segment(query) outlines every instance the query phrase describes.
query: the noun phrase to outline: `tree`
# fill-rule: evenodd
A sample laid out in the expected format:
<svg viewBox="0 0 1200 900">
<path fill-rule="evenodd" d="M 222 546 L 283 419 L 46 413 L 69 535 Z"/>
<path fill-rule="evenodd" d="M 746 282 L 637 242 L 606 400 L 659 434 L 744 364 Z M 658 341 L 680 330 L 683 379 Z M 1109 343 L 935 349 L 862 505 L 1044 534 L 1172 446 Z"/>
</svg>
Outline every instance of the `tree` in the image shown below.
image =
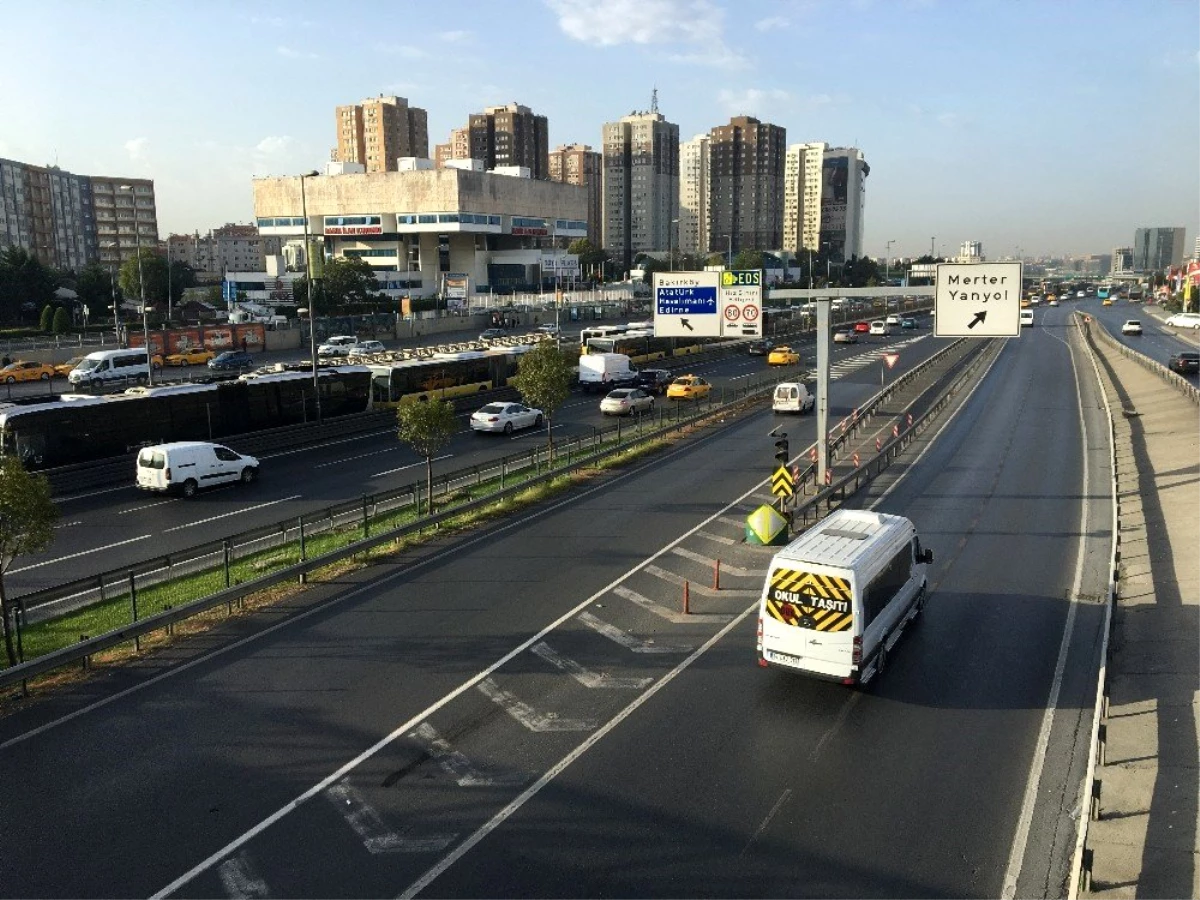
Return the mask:
<svg viewBox="0 0 1200 900">
<path fill-rule="evenodd" d="M 545 416 L 549 455 L 552 463 L 554 458 L 552 423 L 554 413 L 566 400 L 570 393 L 571 369 L 567 358 L 554 341 L 542 340 L 532 350 L 519 357 L 518 374 L 514 377 L 513 382 L 526 404 L 541 410 Z"/>
<path fill-rule="evenodd" d="M 59 513 L 51 498 L 48 480 L 43 476 L 27 472 L 17 457 L 11 454 L 0 457 L 0 616 L 9 666 L 15 665 L 17 661 L 11 630 L 12 617 L 3 577 L 16 558 L 43 550 L 51 543 Z"/>
<path fill-rule="evenodd" d="M 610 262 L 610 254 L 606 251 L 597 247 L 589 240 L 585 238 L 574 240 L 570 245 L 567 252 L 578 257 L 581 270 L 586 278 L 589 272 L 594 273 L 603 273 L 607 268 Z"/>
<path fill-rule="evenodd" d="M 39 320 L 39 329 L 44 332 L 50 332 L 52 327 L 54 314 L 54 306 L 50 304 L 46 304 L 42 309 Z"/>
<path fill-rule="evenodd" d="M 743 249 L 738 252 L 734 259 L 732 268 L 735 270 L 754 270 L 763 268 L 763 253 L 757 250 Z"/>
<path fill-rule="evenodd" d="M 52 321 L 52 332 L 57 335 L 66 333 L 70 329 L 71 323 L 70 315 L 65 308 L 60 306 L 54 313 Z"/>
<path fill-rule="evenodd" d="M 316 293 L 318 298 L 317 307 L 319 315 L 333 309 L 339 309 L 356 305 L 378 304 L 386 299 L 379 290 L 379 284 L 370 265 L 364 259 L 352 257 L 341 257 L 327 262 Z"/>
<path fill-rule="evenodd" d="M 59 286 L 52 272 L 24 248 L 14 246 L 6 249 L 0 256 L 0 321 L 17 321 L 21 316 L 23 307 L 33 311 L 55 300 L 55 290 Z"/>
<path fill-rule="evenodd" d="M 167 294 L 167 263 L 165 257 L 150 249 L 144 248 L 123 263 L 119 271 L 118 282 L 123 295 L 141 300 L 143 286 L 147 305 L 152 305 L 156 302 L 165 302 Z M 141 270 L 139 274 L 138 257 L 139 253 L 141 258 Z"/>
<path fill-rule="evenodd" d="M 458 430 L 458 422 L 453 405 L 446 401 L 430 400 L 426 402 L 416 402 L 399 405 L 397 412 L 398 439 L 407 444 L 425 460 L 428 498 L 427 505 L 428 513 L 433 514 L 432 458 L 448 442 Z"/>
<path fill-rule="evenodd" d="M 112 304 L 114 282 L 112 274 L 109 269 L 97 262 L 88 264 L 78 275 L 75 288 L 81 301 L 88 309 L 90 321 L 96 321 L 112 312 L 108 309 Z"/>
</svg>

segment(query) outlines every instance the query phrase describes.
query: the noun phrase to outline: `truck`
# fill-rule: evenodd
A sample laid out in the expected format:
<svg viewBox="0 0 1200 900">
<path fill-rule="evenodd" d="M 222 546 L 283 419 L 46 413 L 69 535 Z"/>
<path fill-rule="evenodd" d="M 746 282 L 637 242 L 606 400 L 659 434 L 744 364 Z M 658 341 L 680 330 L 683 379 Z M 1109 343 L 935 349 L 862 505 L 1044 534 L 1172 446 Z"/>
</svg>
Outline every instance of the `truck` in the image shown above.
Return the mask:
<svg viewBox="0 0 1200 900">
<path fill-rule="evenodd" d="M 601 391 L 605 392 L 617 388 L 636 386 L 639 372 L 632 367 L 629 356 L 617 353 L 590 353 L 581 356 L 579 362 L 579 380 L 582 390 L 586 393 Z"/>
</svg>

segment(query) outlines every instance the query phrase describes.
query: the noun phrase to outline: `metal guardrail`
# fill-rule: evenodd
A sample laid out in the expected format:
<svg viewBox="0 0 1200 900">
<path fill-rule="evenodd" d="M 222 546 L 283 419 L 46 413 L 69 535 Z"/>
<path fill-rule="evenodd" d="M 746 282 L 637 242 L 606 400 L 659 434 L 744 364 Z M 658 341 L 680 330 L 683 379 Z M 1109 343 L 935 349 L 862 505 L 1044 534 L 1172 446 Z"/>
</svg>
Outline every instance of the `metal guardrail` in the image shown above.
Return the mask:
<svg viewBox="0 0 1200 900">
<path fill-rule="evenodd" d="M 1094 340 L 1092 324 L 1097 326 L 1094 330 L 1106 344 L 1158 376 L 1194 403 L 1200 406 L 1200 391 L 1188 381 L 1162 364 L 1126 346 L 1111 335 L 1106 328 L 1084 313 L 1076 311 L 1076 316 L 1082 320 L 1083 331 L 1089 340 Z"/>
</svg>

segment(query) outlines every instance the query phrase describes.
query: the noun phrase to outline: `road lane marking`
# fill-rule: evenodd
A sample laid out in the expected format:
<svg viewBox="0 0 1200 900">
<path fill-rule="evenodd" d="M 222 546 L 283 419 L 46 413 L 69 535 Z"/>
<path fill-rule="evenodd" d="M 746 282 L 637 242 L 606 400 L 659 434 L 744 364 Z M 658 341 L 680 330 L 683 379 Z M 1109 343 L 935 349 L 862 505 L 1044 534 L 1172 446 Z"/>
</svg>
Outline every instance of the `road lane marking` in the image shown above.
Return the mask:
<svg viewBox="0 0 1200 900">
<path fill-rule="evenodd" d="M 265 900 L 270 897 L 268 886 L 260 876 L 250 859 L 247 851 L 242 851 L 238 856 L 227 860 L 218 867 L 218 875 L 227 896 L 233 900 Z"/>
<path fill-rule="evenodd" d="M 1067 613 L 1050 691 L 1044 711 L 1023 800 L 1021 811 L 1004 878 L 1001 896 L 1007 900 L 1016 897 L 1019 877 L 1022 869 L 1051 731 L 1060 693 L 1081 593 L 1087 545 L 1086 536 L 1090 534 L 1090 495 L 1089 434 L 1085 417 L 1080 378 L 1073 348 L 1066 344 L 1076 390 L 1082 457 L 1082 475 L 1079 496 L 1083 498 L 1075 569 Z"/>
<path fill-rule="evenodd" d="M 150 503 L 117 512 L 118 515 L 123 515 L 148 509 L 170 503 L 177 502 L 175 499 L 169 499 Z"/>
<path fill-rule="evenodd" d="M 423 465 L 425 461 L 419 461 L 399 467 L 374 474 L 368 477 L 375 478 L 385 476 Z M 453 454 L 446 454 L 432 459 L 432 462 L 438 462 L 447 459 L 452 458 Z"/>
<path fill-rule="evenodd" d="M 303 495 L 291 495 L 291 496 L 225 513 L 166 529 L 163 533 L 168 533 L 208 523 L 233 516 L 265 508 L 289 501 L 300 499 Z"/>
<path fill-rule="evenodd" d="M 644 571 L 681 588 L 687 583 L 690 591 L 705 597 L 720 597 L 731 598 L 760 596 L 761 591 L 757 589 L 722 589 L 718 590 L 684 577 L 655 565 L 647 565 Z M 723 616 L 722 621 L 728 618 Z M 689 615 L 689 619 L 695 618 Z"/>
<path fill-rule="evenodd" d="M 388 429 L 361 433 L 350 437 L 308 445 L 274 453 L 261 455 L 259 459 L 272 459 L 298 453 L 305 453 L 324 448 L 389 434 L 395 434 L 395 429 Z"/>
<path fill-rule="evenodd" d="M 597 723 L 592 720 L 561 718 L 553 713 L 540 714 L 529 705 L 503 689 L 489 676 L 484 679 L 476 686 L 478 690 L 507 712 L 512 718 L 530 731 L 537 733 L 556 731 L 589 731 L 597 728 Z"/>
<path fill-rule="evenodd" d="M 457 834 L 437 834 L 421 838 L 406 838 L 389 828 L 377 810 L 366 802 L 355 788 L 344 779 L 329 787 L 325 792 L 326 797 L 339 811 L 371 854 L 440 852 L 457 838 Z"/>
<path fill-rule="evenodd" d="M 147 534 L 144 535 L 64 556 L 59 556 L 49 560 L 10 570 L 4 574 L 11 575 L 79 557 L 148 539 L 152 536 Z"/>
<path fill-rule="evenodd" d="M 618 714 L 589 736 L 535 782 L 400 894 L 400 898 L 413 898 L 535 796 L 569 766 L 688 668 L 713 646 L 758 608 L 757 602 L 742 612 L 662 678 L 635 699 Z"/>
<path fill-rule="evenodd" d="M 746 853 L 762 834 L 779 811 L 788 800 L 793 791 L 789 788 L 784 790 L 772 808 L 743 848 L 738 857 L 744 857 Z"/>
<path fill-rule="evenodd" d="M 621 646 L 635 653 L 651 654 L 680 653 L 690 652 L 693 648 L 689 646 L 666 646 L 655 644 L 633 636 L 587 612 L 581 612 L 578 618 L 587 626 Z"/>
<path fill-rule="evenodd" d="M 543 641 L 533 646 L 531 651 L 558 669 L 568 674 L 584 687 L 591 689 L 643 689 L 654 679 L 648 677 L 615 677 L 589 670 L 577 662 L 560 654 Z"/>
<path fill-rule="evenodd" d="M 694 552 L 682 547 L 676 547 L 672 549 L 672 553 L 705 565 L 711 567 L 715 566 L 717 559 Z M 762 578 L 765 572 L 758 570 L 750 570 L 723 562 L 720 571 L 737 576 Z"/>
<path fill-rule="evenodd" d="M 403 449 L 398 445 L 394 447 L 388 447 L 368 453 L 347 457 L 342 457 L 336 460 L 316 465 L 311 468 L 317 469 L 340 465 L 352 461 L 368 458 L 374 456 L 392 452 L 398 449 Z"/>
<path fill-rule="evenodd" d="M 668 608 L 623 585 L 619 585 L 613 588 L 613 593 L 638 605 L 650 612 L 675 624 L 679 624 L 687 622 L 704 623 L 720 623 L 727 622 L 731 617 L 730 615 L 710 614 L 685 614 L 681 612 L 673 612 Z"/>
<path fill-rule="evenodd" d="M 424 722 L 408 735 L 409 737 L 423 744 L 429 756 L 435 760 L 440 767 L 462 787 L 510 786 L 523 783 L 529 779 L 520 773 L 514 773 L 507 775 L 490 775 L 474 767 L 463 753 L 454 749 L 434 728 L 430 723 Z"/>
</svg>

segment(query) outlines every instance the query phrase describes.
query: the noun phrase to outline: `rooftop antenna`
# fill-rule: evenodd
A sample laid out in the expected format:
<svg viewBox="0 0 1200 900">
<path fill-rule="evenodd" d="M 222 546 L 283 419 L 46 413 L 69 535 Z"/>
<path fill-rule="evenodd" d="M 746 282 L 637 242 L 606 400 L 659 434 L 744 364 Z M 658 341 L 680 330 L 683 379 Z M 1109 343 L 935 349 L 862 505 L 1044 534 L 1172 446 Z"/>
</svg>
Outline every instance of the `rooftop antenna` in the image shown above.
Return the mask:
<svg viewBox="0 0 1200 900">
<path fill-rule="evenodd" d="M 652 98 L 650 112 L 653 113 L 658 113 L 657 92 L 656 85 L 652 90 Z"/>
</svg>

